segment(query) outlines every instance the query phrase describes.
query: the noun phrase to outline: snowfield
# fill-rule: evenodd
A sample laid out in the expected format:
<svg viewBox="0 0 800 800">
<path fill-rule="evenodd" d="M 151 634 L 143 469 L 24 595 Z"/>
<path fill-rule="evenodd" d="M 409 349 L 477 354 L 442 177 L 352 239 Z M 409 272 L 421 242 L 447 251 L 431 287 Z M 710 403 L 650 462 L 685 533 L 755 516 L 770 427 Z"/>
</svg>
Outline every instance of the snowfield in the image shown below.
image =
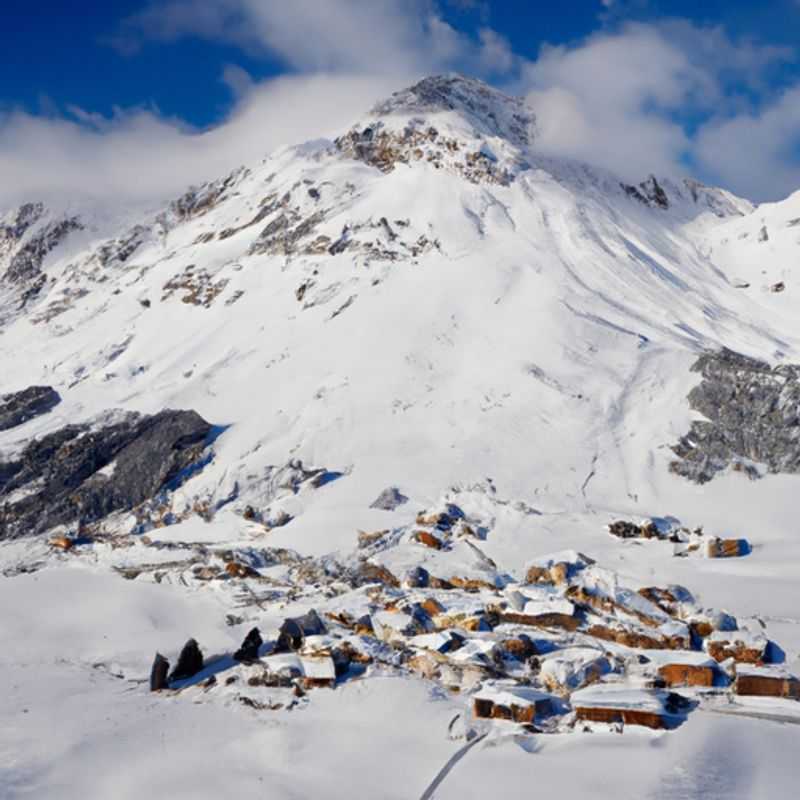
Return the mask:
<svg viewBox="0 0 800 800">
<path fill-rule="evenodd" d="M 702 352 L 725 348 L 772 365 L 800 364 L 795 268 L 800 250 L 800 194 L 763 207 L 690 181 L 649 178 L 636 188 L 592 167 L 537 156 L 535 111 L 472 80 L 432 78 L 380 105 L 346 133 L 279 151 L 142 218 L 31 206 L 0 217 L 0 394 L 52 385 L 61 402 L 0 433 L 0 664 L 6 690 L 0 708 L 0 798 L 422 797 L 441 771 L 435 798 L 549 795 L 570 798 L 752 798 L 785 796 L 797 782 L 798 699 L 735 694 L 736 658 L 709 659 L 713 639 L 771 642 L 763 657 L 789 676 L 800 674 L 800 535 L 797 530 L 798 475 L 766 473 L 754 480 L 736 464 L 700 486 L 673 472 L 673 449 L 698 417 L 686 398 L 702 377 L 690 369 Z M 142 503 L 118 503 L 34 537 L 4 535 L 17 503 L 38 495 L 49 473 L 12 490 L 8 464 L 28 458 L 26 446 L 72 425 L 86 426 L 70 446 L 81 450 L 91 433 L 167 409 L 194 410 L 211 428 L 202 455 Z M 671 688 L 688 704 L 665 729 L 579 718 L 571 693 L 624 697 L 624 707 L 657 713 L 658 669 L 669 662 L 714 672 L 713 685 Z M 333 688 L 323 686 L 329 663 L 292 675 L 230 658 L 250 629 L 259 627 L 266 656 L 277 648 L 284 621 L 313 609 L 326 621 L 326 636 L 306 635 L 298 660 L 349 657 Z M 741 557 L 711 558 L 667 538 L 616 538 L 605 527 L 619 519 L 747 541 L 751 551 Z M 148 683 L 156 651 L 174 662 L 191 636 L 206 656 L 201 677 L 151 694 Z M 548 697 L 551 708 L 529 720 L 475 717 L 475 697 L 511 708 L 506 680 Z M 110 459 L 80 479 L 113 486 L 123 461 Z M 390 486 L 401 498 L 387 509 L 372 504 Z M 672 599 L 646 600 L 645 587 L 670 587 Z M 692 639 L 671 661 L 666 641 Z"/>
</svg>

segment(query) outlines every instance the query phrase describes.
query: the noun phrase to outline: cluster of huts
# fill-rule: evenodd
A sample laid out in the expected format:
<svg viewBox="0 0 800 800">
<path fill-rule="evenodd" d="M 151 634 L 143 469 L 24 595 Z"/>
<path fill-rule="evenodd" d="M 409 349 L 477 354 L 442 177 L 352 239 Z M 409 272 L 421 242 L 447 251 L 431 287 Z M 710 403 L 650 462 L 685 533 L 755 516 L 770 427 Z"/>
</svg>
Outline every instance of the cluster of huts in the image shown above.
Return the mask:
<svg viewBox="0 0 800 800">
<path fill-rule="evenodd" d="M 386 672 L 419 676 L 465 698 L 477 720 L 505 720 L 539 731 L 559 730 L 577 724 L 606 723 L 668 728 L 677 725 L 698 701 L 718 697 L 765 696 L 794 700 L 800 698 L 800 682 L 781 665 L 771 663 L 776 651 L 760 629 L 742 628 L 730 614 L 701 607 L 686 588 L 678 586 L 626 586 L 618 576 L 579 552 L 563 551 L 527 563 L 520 581 L 498 572 L 480 550 L 480 525 L 470 524 L 450 507 L 441 513 L 419 515 L 416 525 L 402 537 L 383 532 L 362 535 L 363 555 L 358 574 L 367 577 L 355 586 L 341 587 L 302 615 L 287 618 L 273 636 L 265 641 L 252 629 L 238 651 L 213 665 L 198 661 L 193 642 L 188 643 L 194 675 L 187 676 L 182 653 L 172 674 L 156 659 L 152 689 L 181 689 L 195 684 L 211 685 L 226 672 L 244 664 L 247 670 L 242 691 L 262 687 L 293 688 L 296 694 Z M 472 553 L 480 568 L 458 574 L 460 547 Z"/>
</svg>

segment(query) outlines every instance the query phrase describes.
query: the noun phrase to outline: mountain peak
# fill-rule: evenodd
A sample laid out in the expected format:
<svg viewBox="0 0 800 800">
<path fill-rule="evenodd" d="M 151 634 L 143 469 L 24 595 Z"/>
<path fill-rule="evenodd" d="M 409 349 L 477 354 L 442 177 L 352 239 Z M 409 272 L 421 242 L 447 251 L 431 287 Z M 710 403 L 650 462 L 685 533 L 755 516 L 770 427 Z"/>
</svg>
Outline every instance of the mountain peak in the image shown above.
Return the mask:
<svg viewBox="0 0 800 800">
<path fill-rule="evenodd" d="M 508 95 L 479 80 L 452 73 L 427 77 L 412 86 L 394 93 L 391 97 L 375 106 L 371 113 L 378 116 L 455 112 L 465 117 L 484 133 L 505 138 L 517 146 L 528 146 L 533 138 L 536 120 L 535 115 L 522 98 Z"/>
</svg>

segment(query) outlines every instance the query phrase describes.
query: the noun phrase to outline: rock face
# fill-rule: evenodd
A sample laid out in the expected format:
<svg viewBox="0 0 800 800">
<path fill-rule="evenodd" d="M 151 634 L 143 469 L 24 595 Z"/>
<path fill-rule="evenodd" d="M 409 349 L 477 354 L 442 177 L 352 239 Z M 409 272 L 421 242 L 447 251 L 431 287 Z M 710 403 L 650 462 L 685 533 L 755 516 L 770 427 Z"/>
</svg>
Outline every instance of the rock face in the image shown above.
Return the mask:
<svg viewBox="0 0 800 800">
<path fill-rule="evenodd" d="M 68 218 L 47 225 L 42 231 L 28 241 L 12 258 L 5 276 L 7 280 L 18 283 L 36 278 L 40 271 L 45 257 L 54 249 L 73 231 L 82 230 L 83 226 L 77 218 Z"/>
<path fill-rule="evenodd" d="M 41 203 L 28 203 L 21 206 L 12 213 L 0 219 L 0 284 L 12 290 L 18 310 L 23 308 L 43 290 L 47 280 L 43 268 L 46 258 L 74 232 L 85 229 L 79 217 L 53 217 Z"/>
<path fill-rule="evenodd" d="M 194 411 L 166 410 L 151 416 L 131 415 L 97 429 L 86 425 L 69 425 L 40 439 L 32 440 L 16 458 L 10 461 L 0 461 L 0 540 L 41 533 L 61 524 L 84 524 L 98 521 L 114 511 L 130 509 L 151 498 L 200 460 L 211 426 Z"/>
<path fill-rule="evenodd" d="M 534 139 L 536 124 L 535 116 L 524 100 L 503 94 L 478 81 L 454 75 L 429 77 L 374 107 L 368 123 L 356 127 L 334 141 L 336 149 L 347 157 L 362 161 L 386 173 L 393 171 L 397 165 L 421 162 L 459 174 L 471 183 L 510 185 L 524 160 L 515 158 L 505 161 L 486 140 L 498 137 L 517 149 L 527 148 Z M 425 114 L 454 112 L 470 123 L 476 135 L 482 137 L 483 143 L 447 135 L 425 122 Z"/>
<path fill-rule="evenodd" d="M 398 507 L 408 502 L 408 498 L 400 492 L 398 488 L 394 487 L 389 487 L 381 492 L 377 499 L 371 504 L 370 508 L 392 511 Z"/>
<path fill-rule="evenodd" d="M 151 668 L 150 681 L 150 690 L 154 692 L 167 688 L 167 676 L 169 669 L 169 661 L 161 654 L 157 653 Z"/>
<path fill-rule="evenodd" d="M 302 647 L 305 637 L 326 634 L 326 628 L 316 610 L 312 609 L 301 617 L 291 618 L 286 619 L 281 627 L 276 646 L 276 652 L 296 651 Z"/>
<path fill-rule="evenodd" d="M 0 431 L 9 429 L 22 424 L 28 420 L 48 412 L 61 402 L 61 397 L 52 387 L 44 386 L 33 386 L 18 392 L 0 396 Z"/>
<path fill-rule="evenodd" d="M 191 188 L 179 198 L 171 203 L 168 211 L 160 216 L 159 220 L 165 228 L 170 229 L 180 222 L 192 219 L 205 214 L 227 199 L 240 180 L 246 177 L 249 172 L 246 168 L 238 168 L 224 178 Z"/>
<path fill-rule="evenodd" d="M 651 175 L 648 179 L 637 186 L 632 185 L 622 184 L 623 190 L 630 196 L 649 206 L 654 206 L 665 210 L 670 207 L 669 199 L 663 188 L 658 182 L 655 176 Z"/>
<path fill-rule="evenodd" d="M 532 141 L 536 120 L 532 111 L 521 98 L 504 95 L 479 81 L 458 75 L 441 75 L 427 77 L 407 89 L 394 93 L 392 97 L 374 107 L 373 113 L 379 116 L 401 113 L 421 114 L 433 111 L 459 111 L 478 127 L 493 135 L 503 136 L 516 145 L 527 146 Z"/>
<path fill-rule="evenodd" d="M 257 627 L 250 630 L 239 649 L 234 654 L 233 658 L 238 661 L 243 662 L 252 662 L 258 660 L 260 648 L 264 642 Z"/>
<path fill-rule="evenodd" d="M 688 399 L 692 409 L 701 413 L 707 419 L 693 421 L 690 430 L 672 449 L 679 458 L 670 465 L 672 471 L 698 483 L 708 482 L 719 472 L 729 467 L 743 472 L 752 478 L 760 477 L 755 462 L 764 465 L 772 473 L 800 473 L 800 365 L 783 365 L 773 368 L 765 363 L 723 348 L 720 352 L 703 354 L 691 369 L 702 374 L 703 381 L 690 392 Z"/>
<path fill-rule="evenodd" d="M 15 212 L 0 222 L 0 258 L 11 253 L 27 231 L 41 219 L 45 210 L 42 203 L 26 203 L 18 208 Z"/>
<path fill-rule="evenodd" d="M 184 680 L 192 677 L 202 670 L 204 665 L 204 658 L 196 640 L 190 638 L 184 646 L 180 653 L 177 664 L 169 677 L 169 682 L 180 680 Z"/>
<path fill-rule="evenodd" d="M 418 121 L 413 120 L 400 131 L 388 130 L 381 121 L 351 131 L 335 140 L 335 146 L 346 157 L 361 161 L 386 173 L 392 172 L 398 164 L 408 164 L 425 161 L 438 169 L 444 168 L 461 175 L 471 183 L 509 185 L 514 179 L 514 173 L 502 165 L 498 164 L 495 155 L 488 150 L 471 148 L 455 138 L 442 136 L 435 127 L 419 125 Z"/>
</svg>

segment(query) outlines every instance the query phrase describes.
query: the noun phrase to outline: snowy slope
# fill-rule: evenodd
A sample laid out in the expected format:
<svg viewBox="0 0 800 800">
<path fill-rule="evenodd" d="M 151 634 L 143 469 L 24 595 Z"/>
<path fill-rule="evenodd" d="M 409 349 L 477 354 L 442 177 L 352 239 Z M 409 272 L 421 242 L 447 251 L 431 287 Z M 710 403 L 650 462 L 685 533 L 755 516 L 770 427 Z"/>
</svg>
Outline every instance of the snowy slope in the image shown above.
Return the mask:
<svg viewBox="0 0 800 800">
<path fill-rule="evenodd" d="M 400 529 L 445 498 L 488 525 L 481 549 L 501 573 L 520 579 L 530 558 L 574 547 L 640 585 L 677 583 L 689 586 L 704 604 L 748 619 L 760 615 L 796 670 L 800 651 L 798 558 L 793 502 L 797 477 L 780 475 L 753 482 L 732 471 L 701 488 L 669 472 L 670 447 L 689 427 L 687 393 L 699 378 L 688 369 L 702 350 L 724 347 L 772 362 L 800 362 L 800 326 L 792 308 L 800 199 L 754 208 L 748 202 L 689 181 L 652 178 L 633 188 L 592 167 L 537 156 L 535 111 L 472 80 L 432 79 L 381 104 L 339 137 L 285 149 L 183 197 L 147 219 L 85 218 L 43 209 L 10 212 L 0 224 L 0 346 L 4 393 L 39 384 L 54 386 L 63 400 L 52 412 L 0 434 L 0 452 L 17 453 L 26 441 L 115 408 L 152 414 L 166 408 L 194 409 L 218 429 L 211 461 L 167 499 L 179 523 L 150 533 L 164 541 L 287 548 L 305 556 L 353 559 L 359 530 Z M 292 796 L 418 796 L 458 745 L 446 739 L 446 724 L 462 705 L 417 682 L 391 677 L 349 685 L 299 712 L 262 719 L 244 709 L 154 697 L 106 672 L 144 679 L 154 650 L 172 651 L 191 634 L 213 653 L 234 650 L 247 627 L 225 625 L 234 599 L 224 586 L 123 580 L 113 571 L 157 558 L 142 545 L 89 547 L 79 556 L 54 554 L 44 540 L 0 544 L 4 606 L 21 609 L 0 634 L 0 656 L 13 688 L 0 739 L 0 796 L 105 797 L 192 795 Z M 708 714 L 671 733 L 555 738 L 542 744 L 473 749 L 442 786 L 440 797 L 473 796 L 479 784 L 521 797 L 534 782 L 578 798 L 613 764 L 637 763 L 637 770 L 603 784 L 623 797 L 677 797 L 723 762 L 730 797 L 765 796 L 787 782 L 792 726 Z M 750 539 L 754 552 L 740 560 L 674 559 L 669 544 L 614 541 L 601 530 L 617 516 L 675 518 L 685 525 Z M 393 572 L 423 563 L 479 576 L 489 568 L 467 546 L 424 554 L 404 541 L 384 557 Z M 342 475 L 317 488 L 283 491 L 280 471 L 296 461 Z M 276 629 L 289 605 L 248 607 L 246 623 Z M 391 513 L 369 506 L 390 485 L 412 500 Z M 393 766 L 405 785 L 387 785 L 380 764 L 388 752 L 404 754 Z M 107 520 L 106 532 L 127 536 L 138 524 L 124 513 Z M 245 517 L 248 506 L 270 521 L 285 513 L 292 521 L 268 531 Z M 216 511 L 210 523 L 191 512 L 199 503 Z M 145 769 L 121 768 L 132 752 Z M 50 717 L 74 718 L 75 725 L 48 725 Z M 220 754 L 198 771 L 203 753 Z M 568 767 L 574 758 L 587 766 L 577 774 Z M 292 763 L 312 763 L 299 778 Z M 91 765 L 93 781 L 75 763 Z"/>
</svg>

